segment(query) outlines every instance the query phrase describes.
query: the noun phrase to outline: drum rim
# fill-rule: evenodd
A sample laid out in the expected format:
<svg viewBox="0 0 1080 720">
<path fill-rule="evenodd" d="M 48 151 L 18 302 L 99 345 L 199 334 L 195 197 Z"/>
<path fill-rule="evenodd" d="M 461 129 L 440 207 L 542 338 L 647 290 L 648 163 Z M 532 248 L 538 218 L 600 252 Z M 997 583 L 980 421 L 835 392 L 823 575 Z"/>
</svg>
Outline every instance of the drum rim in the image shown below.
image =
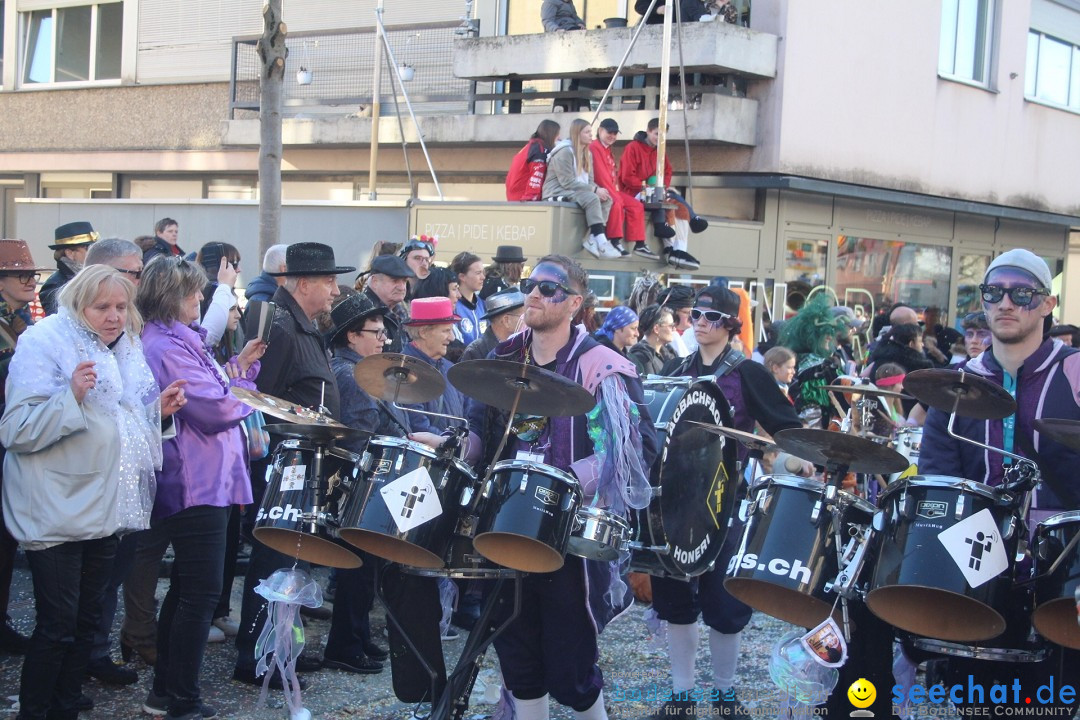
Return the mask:
<svg viewBox="0 0 1080 720">
<path fill-rule="evenodd" d="M 786 475 L 763 475 L 758 477 L 750 488 L 750 492 L 754 493 L 769 482 L 785 487 L 810 490 L 816 492 L 823 492 L 827 484 L 810 478 L 784 474 Z M 856 508 L 872 515 L 878 510 L 876 506 L 864 499 L 844 490 L 838 490 L 838 494 L 845 506 Z"/>
<path fill-rule="evenodd" d="M 408 439 L 392 436 L 376 435 L 369 438 L 369 444 L 391 447 L 403 448 L 412 450 L 423 456 L 433 460 L 449 459 L 456 468 L 471 478 L 475 480 L 476 476 L 472 468 L 458 457 L 441 458 L 436 451 L 425 445 Z"/>
<path fill-rule="evenodd" d="M 540 474 L 559 480 L 572 487 L 580 490 L 580 484 L 577 479 L 568 473 L 556 467 L 535 461 L 514 458 L 500 461 L 494 464 L 491 471 L 492 475 L 503 469 L 521 469 L 540 472 Z"/>
<path fill-rule="evenodd" d="M 997 648 L 911 635 L 910 642 L 918 649 L 943 655 L 961 657 L 968 659 L 984 660 L 990 662 L 1040 662 L 1045 659 L 1048 652 L 1048 647 L 1040 647 L 1031 649 L 1013 648 Z"/>
<path fill-rule="evenodd" d="M 998 494 L 995 488 L 984 483 L 978 481 L 947 475 L 915 475 L 892 482 L 879 496 L 879 503 L 886 498 L 911 486 L 954 488 L 960 488 L 990 500 L 998 500 Z"/>
<path fill-rule="evenodd" d="M 1071 510 L 1058 513 L 1047 518 L 1037 524 L 1037 528 L 1052 528 L 1073 521 L 1080 521 L 1080 510 Z"/>
<path fill-rule="evenodd" d="M 601 508 L 594 506 L 582 506 L 577 509 L 577 514 L 582 515 L 587 515 L 591 519 L 595 519 L 622 527 L 629 530 L 631 526 L 627 519 L 607 509 Z"/>
<path fill-rule="evenodd" d="M 280 442 L 274 452 L 270 454 L 271 458 L 278 448 L 283 447 L 290 450 L 301 449 L 314 451 L 318 448 L 309 441 L 299 438 L 289 438 Z M 336 455 L 340 459 L 356 463 L 361 459 L 361 456 L 337 445 L 332 445 L 328 446 L 322 446 L 325 451 L 332 455 Z"/>
</svg>

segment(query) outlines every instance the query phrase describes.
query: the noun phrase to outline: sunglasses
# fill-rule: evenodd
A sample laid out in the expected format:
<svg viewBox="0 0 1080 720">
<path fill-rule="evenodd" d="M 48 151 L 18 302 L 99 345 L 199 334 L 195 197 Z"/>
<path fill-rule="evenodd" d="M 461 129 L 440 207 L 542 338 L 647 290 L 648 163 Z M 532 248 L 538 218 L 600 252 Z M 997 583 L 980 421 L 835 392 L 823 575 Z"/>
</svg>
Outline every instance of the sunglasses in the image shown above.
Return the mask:
<svg viewBox="0 0 1080 720">
<path fill-rule="evenodd" d="M 18 282 L 24 285 L 30 284 L 31 282 L 36 283 L 40 280 L 40 273 L 6 273 L 1 276 L 16 278 Z"/>
<path fill-rule="evenodd" d="M 434 247 L 431 243 L 415 240 L 411 240 L 401 249 L 402 257 L 415 250 L 425 250 L 432 257 L 435 253 Z"/>
<path fill-rule="evenodd" d="M 362 329 L 358 332 L 370 333 L 374 334 L 378 340 L 385 340 L 389 337 L 385 328 L 380 328 L 378 329 Z"/>
<path fill-rule="evenodd" d="M 1007 293 L 1014 306 L 1022 307 L 1030 305 L 1036 295 L 1050 296 L 1050 291 L 1045 288 L 1034 288 L 1023 286 L 1005 288 L 996 285 L 980 284 L 979 288 L 981 293 L 982 300 L 989 304 L 999 303 Z"/>
<path fill-rule="evenodd" d="M 114 268 L 119 272 L 128 275 L 137 280 L 141 278 L 142 270 L 131 270 L 119 268 Z"/>
<path fill-rule="evenodd" d="M 707 322 L 714 323 L 718 323 L 728 319 L 733 319 L 732 315 L 715 310 L 702 310 L 695 308 L 690 311 L 691 320 L 696 321 L 704 317 Z"/>
<path fill-rule="evenodd" d="M 539 289 L 541 296 L 548 298 L 554 297 L 559 289 L 569 295 L 579 295 L 581 294 L 557 282 L 548 280 L 540 281 L 529 279 L 522 279 L 519 284 L 520 289 L 524 295 L 528 295 L 532 293 L 533 289 Z"/>
</svg>

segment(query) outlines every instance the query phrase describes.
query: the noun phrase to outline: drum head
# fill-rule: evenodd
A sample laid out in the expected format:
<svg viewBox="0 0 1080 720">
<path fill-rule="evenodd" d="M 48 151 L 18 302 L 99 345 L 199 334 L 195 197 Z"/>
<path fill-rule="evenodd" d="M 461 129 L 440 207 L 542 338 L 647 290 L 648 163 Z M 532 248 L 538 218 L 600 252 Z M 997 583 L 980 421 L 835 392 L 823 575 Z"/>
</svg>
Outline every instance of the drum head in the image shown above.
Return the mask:
<svg viewBox="0 0 1080 720">
<path fill-rule="evenodd" d="M 902 630 L 937 639 L 959 642 L 975 642 L 995 638 L 1006 630 L 1006 622 L 1003 616 L 988 605 L 960 594 L 936 588 L 910 585 L 892 585 L 871 590 L 866 600 L 868 608 L 882 620 Z"/>
<path fill-rule="evenodd" d="M 532 538 L 505 532 L 486 532 L 476 536 L 473 541 L 474 548 L 485 557 L 499 565 L 524 572 L 537 573 L 553 572 L 560 569 L 564 563 L 564 557 L 547 544 Z"/>
<path fill-rule="evenodd" d="M 1074 598 L 1061 598 L 1041 604 L 1032 615 L 1032 622 L 1039 633 L 1054 643 L 1075 650 L 1080 650 L 1080 623 L 1078 623 L 1077 604 Z"/>
<path fill-rule="evenodd" d="M 417 545 L 377 532 L 355 528 L 341 528 L 339 532 L 340 537 L 350 544 L 383 559 L 404 565 L 422 568 L 442 568 L 445 564 L 441 557 Z"/>
<path fill-rule="evenodd" d="M 309 533 L 281 528 L 263 527 L 254 529 L 254 537 L 265 545 L 285 555 L 318 565 L 343 569 L 353 569 L 361 567 L 362 561 L 358 556 L 347 549 L 329 540 Z"/>
</svg>

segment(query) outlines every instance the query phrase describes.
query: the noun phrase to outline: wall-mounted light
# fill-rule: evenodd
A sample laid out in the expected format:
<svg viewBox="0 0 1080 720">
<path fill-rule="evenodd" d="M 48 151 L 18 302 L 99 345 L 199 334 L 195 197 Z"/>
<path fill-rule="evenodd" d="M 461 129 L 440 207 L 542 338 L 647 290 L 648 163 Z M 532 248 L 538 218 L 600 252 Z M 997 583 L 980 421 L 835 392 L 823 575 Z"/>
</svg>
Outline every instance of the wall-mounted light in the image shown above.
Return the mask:
<svg viewBox="0 0 1080 720">
<path fill-rule="evenodd" d="M 312 72 L 304 67 L 301 67 L 296 73 L 296 80 L 298 85 L 306 86 L 311 84 L 313 75 Z"/>
</svg>

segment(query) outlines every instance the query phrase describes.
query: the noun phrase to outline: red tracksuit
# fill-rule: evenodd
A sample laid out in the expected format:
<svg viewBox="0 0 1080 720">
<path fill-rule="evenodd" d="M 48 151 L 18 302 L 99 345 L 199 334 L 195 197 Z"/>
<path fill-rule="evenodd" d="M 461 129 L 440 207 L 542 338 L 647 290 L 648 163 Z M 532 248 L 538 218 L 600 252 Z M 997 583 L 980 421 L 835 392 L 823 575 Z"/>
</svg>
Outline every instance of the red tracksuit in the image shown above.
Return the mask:
<svg viewBox="0 0 1080 720">
<path fill-rule="evenodd" d="M 645 218 L 643 205 L 631 194 L 619 192 L 616 180 L 617 175 L 615 159 L 610 148 L 605 146 L 599 139 L 594 139 L 589 147 L 592 154 L 594 181 L 598 186 L 607 189 L 613 199 L 606 229 L 607 237 L 613 239 L 624 239 L 628 242 L 645 242 Z"/>
</svg>

